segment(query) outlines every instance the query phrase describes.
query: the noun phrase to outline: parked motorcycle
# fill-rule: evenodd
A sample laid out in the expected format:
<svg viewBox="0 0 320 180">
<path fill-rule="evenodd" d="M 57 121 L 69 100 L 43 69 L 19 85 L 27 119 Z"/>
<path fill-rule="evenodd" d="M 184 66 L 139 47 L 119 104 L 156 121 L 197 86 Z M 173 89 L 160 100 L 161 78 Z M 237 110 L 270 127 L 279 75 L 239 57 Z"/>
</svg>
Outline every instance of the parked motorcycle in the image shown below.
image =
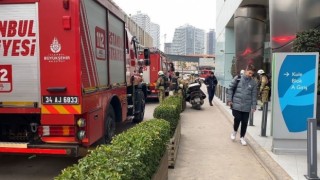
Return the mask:
<svg viewBox="0 0 320 180">
<path fill-rule="evenodd" d="M 200 89 L 201 87 L 201 83 L 199 82 L 196 82 L 189 84 L 187 90 L 186 97 L 186 101 L 190 103 L 194 109 L 200 110 L 202 105 L 204 104 L 204 100 L 206 97 L 206 96 L 202 90 Z"/>
</svg>

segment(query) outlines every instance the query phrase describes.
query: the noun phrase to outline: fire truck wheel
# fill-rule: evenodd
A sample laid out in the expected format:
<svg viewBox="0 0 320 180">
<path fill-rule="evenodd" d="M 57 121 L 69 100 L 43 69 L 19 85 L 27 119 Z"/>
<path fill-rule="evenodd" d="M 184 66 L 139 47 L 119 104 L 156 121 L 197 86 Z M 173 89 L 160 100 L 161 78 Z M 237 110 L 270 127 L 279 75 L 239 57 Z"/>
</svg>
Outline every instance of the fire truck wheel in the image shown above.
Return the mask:
<svg viewBox="0 0 320 180">
<path fill-rule="evenodd" d="M 115 130 L 116 126 L 115 120 L 116 118 L 113 106 L 111 104 L 109 107 L 105 121 L 105 132 L 104 136 L 103 140 L 104 139 L 103 143 L 107 144 L 111 142 L 112 139 L 115 134 Z"/>
<path fill-rule="evenodd" d="M 140 111 L 139 112 L 135 114 L 135 116 L 133 120 L 134 123 L 138 123 L 142 121 L 144 119 L 145 107 L 145 97 L 143 92 L 141 91 L 137 92 L 139 93 L 138 96 L 140 100 L 141 98 L 141 102 L 139 103 L 140 107 Z"/>
</svg>

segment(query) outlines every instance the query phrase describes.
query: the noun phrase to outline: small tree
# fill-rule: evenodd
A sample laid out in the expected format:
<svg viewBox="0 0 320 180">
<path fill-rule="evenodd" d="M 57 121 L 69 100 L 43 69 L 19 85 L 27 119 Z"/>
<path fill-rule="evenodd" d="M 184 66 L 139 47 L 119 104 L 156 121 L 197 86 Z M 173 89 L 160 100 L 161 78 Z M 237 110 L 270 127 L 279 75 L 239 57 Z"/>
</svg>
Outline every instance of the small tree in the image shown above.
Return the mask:
<svg viewBox="0 0 320 180">
<path fill-rule="evenodd" d="M 309 29 L 302 32 L 298 32 L 296 35 L 296 39 L 293 42 L 293 46 L 292 48 L 294 52 L 319 52 L 320 54 L 320 30 L 318 29 Z M 320 68 L 318 68 L 318 82 L 317 93 L 319 96 L 320 92 Z"/>
</svg>

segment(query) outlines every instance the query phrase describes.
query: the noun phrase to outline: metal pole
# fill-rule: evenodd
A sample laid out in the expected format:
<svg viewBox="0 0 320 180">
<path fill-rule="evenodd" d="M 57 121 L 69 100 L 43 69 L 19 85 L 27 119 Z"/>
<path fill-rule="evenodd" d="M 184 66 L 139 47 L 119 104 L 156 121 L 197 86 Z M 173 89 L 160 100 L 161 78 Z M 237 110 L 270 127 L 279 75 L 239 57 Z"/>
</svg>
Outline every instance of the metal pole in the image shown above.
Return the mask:
<svg viewBox="0 0 320 180">
<path fill-rule="evenodd" d="M 224 104 L 225 102 L 225 87 L 223 87 L 223 100 L 222 98 Z"/>
<path fill-rule="evenodd" d="M 254 112 L 251 111 L 249 115 L 249 126 L 255 126 L 253 124 L 254 116 Z"/>
<path fill-rule="evenodd" d="M 262 121 L 261 124 L 261 135 L 262 137 L 266 137 L 266 130 L 267 122 L 268 106 L 268 102 L 264 102 L 263 105 Z"/>
<path fill-rule="evenodd" d="M 225 100 L 225 104 L 228 105 L 227 102 L 228 104 L 227 100 L 227 96 L 228 88 L 224 88 L 226 89 L 225 94 L 226 92 Z"/>
<path fill-rule="evenodd" d="M 218 85 L 217 90 L 218 94 L 217 92 L 217 96 L 220 100 L 220 85 Z"/>
<path fill-rule="evenodd" d="M 216 88 L 216 94 L 215 92 L 216 97 L 220 98 L 219 97 L 219 85 L 220 87 L 219 83 Z"/>
<path fill-rule="evenodd" d="M 319 179 L 317 175 L 317 120 L 315 119 L 308 119 L 307 141 L 307 175 L 304 176 L 308 179 Z"/>
</svg>

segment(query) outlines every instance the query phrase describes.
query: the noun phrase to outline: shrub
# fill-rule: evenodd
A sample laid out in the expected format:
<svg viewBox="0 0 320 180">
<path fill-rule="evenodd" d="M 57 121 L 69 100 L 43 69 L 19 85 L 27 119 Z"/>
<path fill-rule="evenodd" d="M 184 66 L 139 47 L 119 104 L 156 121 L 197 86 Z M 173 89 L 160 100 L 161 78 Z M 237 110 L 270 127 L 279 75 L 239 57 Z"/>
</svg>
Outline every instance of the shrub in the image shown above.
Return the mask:
<svg viewBox="0 0 320 180">
<path fill-rule="evenodd" d="M 296 52 L 320 52 L 320 30 L 316 29 L 309 29 L 302 32 L 298 32 L 296 35 L 296 39 L 293 42 L 293 50 Z"/>
<path fill-rule="evenodd" d="M 170 134 L 171 138 L 173 136 L 178 123 L 180 119 L 180 110 L 178 110 L 182 108 L 178 108 L 177 105 L 172 105 L 163 103 L 156 107 L 153 114 L 154 118 L 161 119 L 163 119 L 169 122 L 170 122 Z"/>
<path fill-rule="evenodd" d="M 182 112 L 182 96 L 176 95 L 174 96 L 170 96 L 166 98 L 165 99 L 162 103 L 162 104 L 171 105 L 177 105 L 177 107 L 178 113 Z"/>
<path fill-rule="evenodd" d="M 296 39 L 293 42 L 293 48 L 292 48 L 294 52 L 319 52 L 320 54 L 320 30 L 318 29 L 309 29 L 302 32 L 298 32 L 296 35 Z M 318 82 L 317 93 L 319 96 L 320 92 L 320 66 L 318 69 Z"/>
<path fill-rule="evenodd" d="M 103 180 L 108 179 L 114 180 L 151 179 L 152 175 L 156 172 L 162 157 L 166 151 L 166 145 L 170 137 L 170 128 L 169 123 L 163 120 L 153 119 L 139 124 L 123 133 L 119 134 L 112 140 L 111 145 L 102 145 L 92 151 L 85 157 L 79 160 L 79 163 L 65 169 L 62 172 L 59 176 L 54 179 L 59 180 L 70 179 L 73 180 L 84 180 L 99 179 Z"/>
</svg>

